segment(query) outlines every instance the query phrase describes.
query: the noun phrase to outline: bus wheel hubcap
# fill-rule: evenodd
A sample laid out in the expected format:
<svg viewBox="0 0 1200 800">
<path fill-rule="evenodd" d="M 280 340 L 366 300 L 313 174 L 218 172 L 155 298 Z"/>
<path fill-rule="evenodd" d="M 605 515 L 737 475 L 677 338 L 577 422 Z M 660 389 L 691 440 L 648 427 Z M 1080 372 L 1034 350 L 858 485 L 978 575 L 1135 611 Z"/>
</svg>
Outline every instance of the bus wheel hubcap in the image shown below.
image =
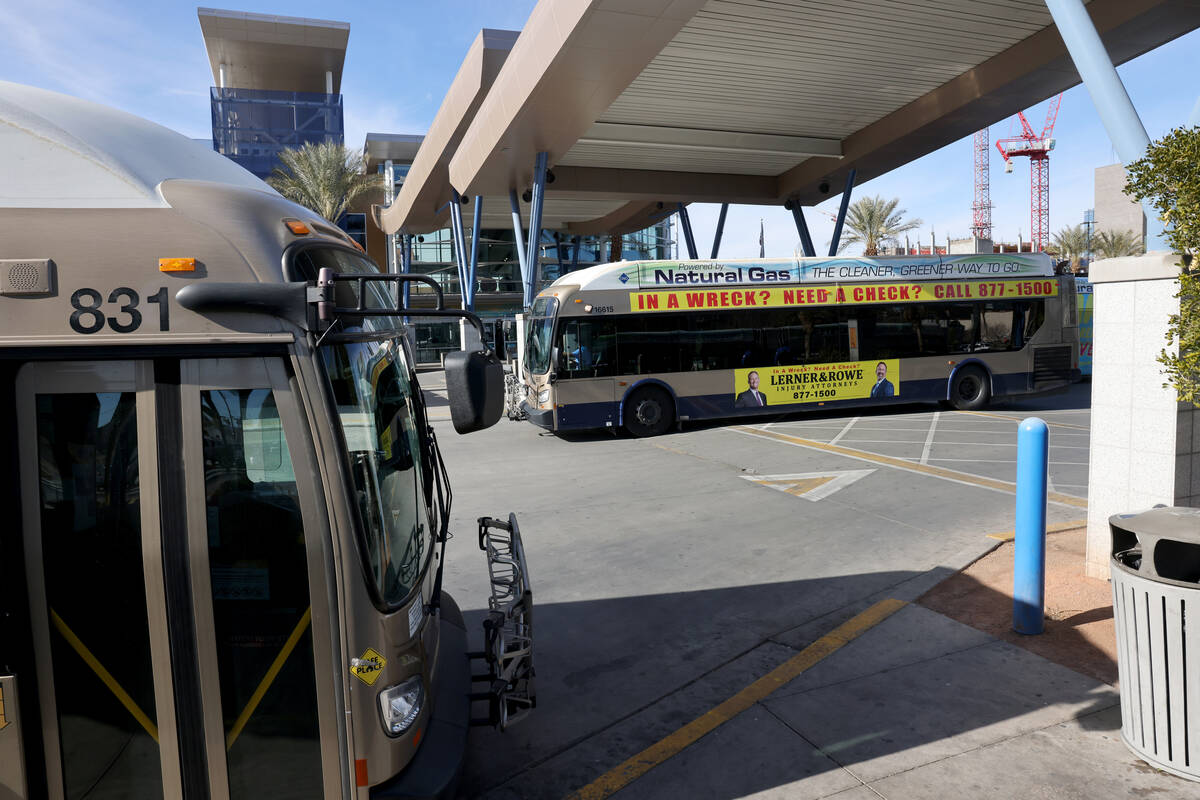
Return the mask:
<svg viewBox="0 0 1200 800">
<path fill-rule="evenodd" d="M 650 401 L 646 401 L 639 405 L 637 413 L 638 420 L 645 425 L 654 425 L 660 419 L 661 411 L 656 403 Z"/>
</svg>

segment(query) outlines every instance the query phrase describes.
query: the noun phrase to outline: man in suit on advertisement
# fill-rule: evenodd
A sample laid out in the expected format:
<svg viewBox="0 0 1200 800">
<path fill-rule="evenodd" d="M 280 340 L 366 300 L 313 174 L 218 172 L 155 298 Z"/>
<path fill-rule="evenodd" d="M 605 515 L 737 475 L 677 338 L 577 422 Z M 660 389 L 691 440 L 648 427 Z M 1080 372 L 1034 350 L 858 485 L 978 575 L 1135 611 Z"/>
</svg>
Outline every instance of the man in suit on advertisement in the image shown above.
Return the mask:
<svg viewBox="0 0 1200 800">
<path fill-rule="evenodd" d="M 887 365 L 883 362 L 878 362 L 876 369 L 877 382 L 872 388 L 870 394 L 871 399 L 893 397 L 895 394 L 894 385 L 886 378 L 887 372 Z"/>
<path fill-rule="evenodd" d="M 739 409 L 748 408 L 755 408 L 768 406 L 765 395 L 758 391 L 759 383 L 759 374 L 755 371 L 751 371 L 747 377 L 748 383 L 748 389 L 738 394 L 735 400 L 735 408 Z"/>
</svg>

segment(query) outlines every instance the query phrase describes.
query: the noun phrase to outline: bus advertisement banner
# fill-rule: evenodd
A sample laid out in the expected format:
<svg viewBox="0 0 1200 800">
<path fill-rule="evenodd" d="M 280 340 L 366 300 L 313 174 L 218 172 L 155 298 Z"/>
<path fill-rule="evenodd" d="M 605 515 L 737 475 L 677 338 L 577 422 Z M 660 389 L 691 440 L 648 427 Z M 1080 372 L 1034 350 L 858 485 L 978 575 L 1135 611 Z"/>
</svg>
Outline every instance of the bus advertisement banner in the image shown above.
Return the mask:
<svg viewBox="0 0 1200 800">
<path fill-rule="evenodd" d="M 900 359 L 888 359 L 881 361 L 857 361 L 817 364 L 760 367 L 734 370 L 734 408 L 740 410 L 756 408 L 838 400 L 899 397 L 900 391 Z"/>
<path fill-rule="evenodd" d="M 1057 280 L 988 281 L 936 281 L 816 287 L 770 288 L 737 288 L 714 290 L 643 291 L 629 293 L 631 312 L 681 311 L 757 307 L 790 307 L 912 303 L 988 299 L 1025 299 L 1055 297 L 1058 293 Z"/>
<path fill-rule="evenodd" d="M 835 257 L 826 258 L 636 262 L 620 265 L 589 281 L 586 289 L 651 289 L 675 286 L 685 287 L 760 286 L 815 283 L 1051 277 L 1054 273 L 1053 264 L 1045 254 L 974 254 L 970 255 L 929 256 Z"/>
<path fill-rule="evenodd" d="M 1075 277 L 1077 305 L 1079 341 L 1079 368 L 1082 375 L 1088 376 L 1092 375 L 1093 325 L 1094 303 L 1093 287 L 1085 277 Z"/>
</svg>

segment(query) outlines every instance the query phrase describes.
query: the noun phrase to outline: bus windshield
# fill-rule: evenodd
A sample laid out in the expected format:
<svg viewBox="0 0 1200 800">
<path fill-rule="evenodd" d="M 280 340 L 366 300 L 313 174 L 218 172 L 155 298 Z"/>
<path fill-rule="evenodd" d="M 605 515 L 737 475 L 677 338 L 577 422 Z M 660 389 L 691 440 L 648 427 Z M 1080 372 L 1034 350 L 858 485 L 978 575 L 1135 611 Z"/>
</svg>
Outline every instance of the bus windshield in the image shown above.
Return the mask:
<svg viewBox="0 0 1200 800">
<path fill-rule="evenodd" d="M 341 342 L 321 349 L 348 452 L 359 514 L 363 524 L 365 567 L 378 595 L 389 609 L 401 605 L 417 583 L 431 548 L 432 525 L 423 512 L 421 465 L 422 452 L 413 414 L 414 401 L 399 339 L 382 341 Z"/>
<path fill-rule="evenodd" d="M 532 317 L 527 338 L 527 346 L 529 350 L 528 363 L 532 374 L 544 374 L 549 370 L 551 353 L 551 335 L 559 301 L 555 298 L 537 298 L 532 307 Z"/>
</svg>

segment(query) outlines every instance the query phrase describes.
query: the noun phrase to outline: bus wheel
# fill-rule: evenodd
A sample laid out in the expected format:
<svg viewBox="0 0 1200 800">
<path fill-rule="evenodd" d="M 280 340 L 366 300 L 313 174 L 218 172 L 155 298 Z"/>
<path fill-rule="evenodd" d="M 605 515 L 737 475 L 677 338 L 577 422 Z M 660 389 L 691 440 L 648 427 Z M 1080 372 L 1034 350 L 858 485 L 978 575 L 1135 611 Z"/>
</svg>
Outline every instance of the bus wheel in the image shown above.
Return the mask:
<svg viewBox="0 0 1200 800">
<path fill-rule="evenodd" d="M 624 424 L 627 430 L 636 437 L 646 437 L 659 435 L 667 431 L 674 418 L 673 402 L 669 394 L 660 388 L 652 387 L 644 387 L 636 390 L 625 403 Z"/>
<path fill-rule="evenodd" d="M 950 389 L 950 403 L 957 410 L 977 410 L 983 408 L 990 398 L 989 384 L 986 373 L 978 367 L 964 367 L 955 373 Z"/>
</svg>

